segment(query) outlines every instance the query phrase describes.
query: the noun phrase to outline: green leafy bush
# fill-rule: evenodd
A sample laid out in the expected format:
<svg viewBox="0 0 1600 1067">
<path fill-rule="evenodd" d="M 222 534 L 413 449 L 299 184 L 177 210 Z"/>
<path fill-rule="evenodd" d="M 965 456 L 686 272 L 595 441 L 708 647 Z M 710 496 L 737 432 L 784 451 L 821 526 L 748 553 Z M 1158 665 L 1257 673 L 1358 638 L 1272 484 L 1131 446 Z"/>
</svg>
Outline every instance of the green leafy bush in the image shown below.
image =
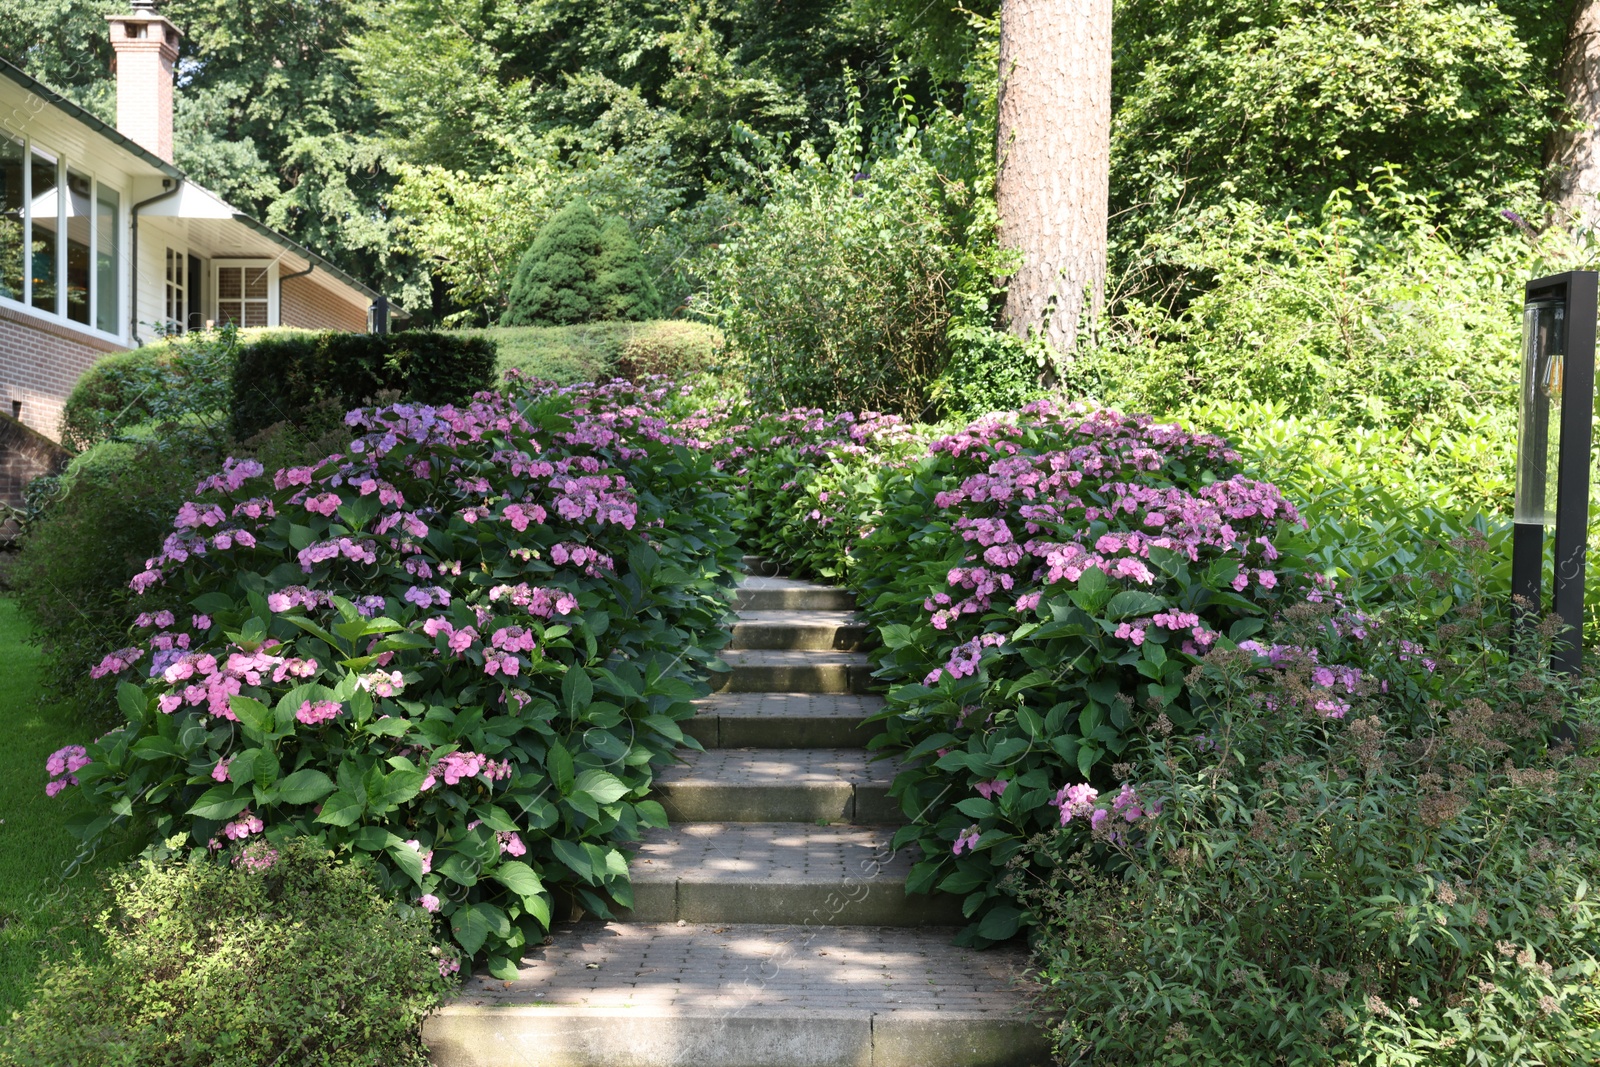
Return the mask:
<svg viewBox="0 0 1600 1067">
<path fill-rule="evenodd" d="M 1600 924 L 1591 890 L 1600 871 L 1600 786 L 1594 693 L 1575 697 L 1538 667 L 1555 627 L 1526 636 L 1515 659 L 1507 656 L 1506 600 L 1484 595 L 1485 541 L 1458 539 L 1451 569 L 1413 578 L 1382 610 L 1370 610 L 1329 591 L 1286 610 L 1264 641 L 1208 655 L 1190 674 L 1206 712 L 1197 729 L 1153 729 L 1120 776 L 1136 801 L 1134 818 L 1073 819 L 1028 845 L 1039 860 L 1013 886 L 1045 921 L 1038 947 L 1045 1004 L 1059 1019 L 1059 1052 L 1111 1065 L 1376 1064 L 1581 1065 L 1600 1058 Z M 1551 743 L 1553 724 L 1564 717 L 1577 743 Z"/>
<path fill-rule="evenodd" d="M 130 584 L 142 600 L 133 644 L 109 653 L 91 674 L 125 678 L 116 695 L 126 722 L 90 745 L 58 753 L 49 793 L 80 784 L 96 804 L 74 827 L 91 841 L 125 818 L 151 843 L 184 833 L 198 843 L 314 836 L 338 850 L 371 856 L 382 888 L 440 914 L 467 955 L 486 954 L 493 973 L 508 974 L 518 950 L 542 938 L 559 904 L 604 916 L 633 899 L 621 846 L 666 817 L 647 795 L 655 771 L 679 744 L 715 648 L 720 647 L 735 554 L 732 506 L 705 454 L 674 439 L 653 407 L 665 394 L 618 385 L 578 392 L 512 385 L 461 408 L 400 405 L 351 413 L 357 440 L 323 461 L 267 473 L 261 463 L 230 460 L 179 507 L 161 551 Z"/>
<path fill-rule="evenodd" d="M 1467 250 L 1436 223 L 1437 206 L 1385 173 L 1371 186 L 1333 192 L 1316 213 L 1300 214 L 1235 200 L 1185 217 L 1150 238 L 1124 287 L 1129 291 L 1105 347 L 1087 352 L 1068 372 L 1068 387 L 1120 408 L 1174 416 L 1192 405 L 1224 401 L 1278 404 L 1286 414 L 1403 431 L 1429 419 L 1458 431 L 1478 412 L 1510 412 L 1516 399 L 1522 279 L 1536 266 L 1526 242 L 1508 225 L 1499 239 Z"/>
<path fill-rule="evenodd" d="M 335 862 L 326 850 L 307 842 L 285 841 L 273 847 L 260 842 L 231 851 L 231 864 L 204 858 L 142 866 L 113 878 L 114 907 L 100 920 L 110 959 L 99 965 L 57 961 L 48 967 L 34 1000 L 0 1034 L 0 1063 L 12 1067 L 150 1067 L 155 1064 L 244 1067 L 270 1063 L 288 1067 L 424 1067 L 430 1061 L 418 1035 L 422 1018 L 450 988 L 459 962 L 433 945 L 427 912 L 384 900 L 364 866 Z"/>
<path fill-rule="evenodd" d="M 809 406 L 919 414 L 927 407 L 929 389 L 950 358 L 946 332 L 965 254 L 960 227 L 947 198 L 961 198 L 964 189 L 945 186 L 917 128 L 904 125 L 890 144 L 869 156 L 861 152 L 864 135 L 858 110 L 833 129 L 833 146 L 826 158 L 809 142 L 800 147 L 793 166 L 771 163 L 758 175 L 766 193 L 701 265 L 708 289 L 699 310 L 717 323 L 749 366 L 751 394 L 767 408 Z"/>
<path fill-rule="evenodd" d="M 460 402 L 493 385 L 496 355 L 493 343 L 482 338 L 424 331 L 405 331 L 383 335 L 330 332 L 273 336 L 242 346 L 237 354 L 229 410 L 233 437 L 241 442 L 280 422 L 307 427 L 314 432 L 325 431 L 347 411 L 392 390 L 405 400 L 430 404 Z"/>
<path fill-rule="evenodd" d="M 1416 187 L 1432 193 L 1454 229 L 1479 237 L 1498 228 L 1500 208 L 1536 208 L 1544 140 L 1557 114 L 1555 70 L 1567 25 L 1539 0 L 1443 5 L 1427 0 L 1330 0 L 1281 4 L 1272 0 L 1132 0 L 1116 8 L 1111 209 L 1118 238 L 1135 240 L 1164 222 L 1170 205 L 1213 205 L 1233 196 L 1282 207 L 1316 204 L 1332 189 L 1366 180 L 1377 167 L 1394 166 Z"/>
<path fill-rule="evenodd" d="M 82 451 L 130 427 L 143 423 L 192 417 L 224 422 L 229 402 L 234 365 L 243 336 L 231 325 L 221 330 L 167 338 L 153 345 L 100 358 L 78 381 L 64 406 L 60 430 L 62 442 L 71 450 Z"/>
</svg>

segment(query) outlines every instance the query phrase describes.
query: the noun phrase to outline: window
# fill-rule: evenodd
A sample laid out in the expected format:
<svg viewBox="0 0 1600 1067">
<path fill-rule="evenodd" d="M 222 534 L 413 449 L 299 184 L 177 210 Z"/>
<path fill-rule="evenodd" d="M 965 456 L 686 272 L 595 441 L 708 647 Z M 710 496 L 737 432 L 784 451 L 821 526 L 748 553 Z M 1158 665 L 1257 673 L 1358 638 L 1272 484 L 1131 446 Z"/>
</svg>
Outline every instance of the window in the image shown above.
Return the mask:
<svg viewBox="0 0 1600 1067">
<path fill-rule="evenodd" d="M 187 303 L 186 270 L 188 258 L 184 252 L 167 247 L 165 258 L 166 272 L 164 329 L 167 334 L 180 334 L 185 332 L 187 327 Z"/>
<path fill-rule="evenodd" d="M 0 299 L 31 307 L 36 311 L 112 334 L 122 333 L 121 299 L 121 194 L 37 143 L 0 133 Z"/>
<path fill-rule="evenodd" d="M 35 145 L 31 155 L 29 207 L 31 280 L 31 303 L 35 308 L 60 315 L 58 245 L 60 207 L 57 192 L 58 160 Z"/>
<path fill-rule="evenodd" d="M 276 294 L 276 277 L 275 264 L 271 261 L 218 264 L 216 268 L 217 326 L 232 323 L 241 327 L 262 327 L 271 325 L 275 317 L 273 313 Z"/>
<path fill-rule="evenodd" d="M 96 267 L 95 272 L 95 327 L 109 333 L 120 333 L 118 263 L 120 258 L 121 230 L 119 217 L 120 199 L 117 192 L 102 185 L 97 190 L 94 243 Z"/>
<path fill-rule="evenodd" d="M 90 324 L 92 192 L 92 180 L 87 176 L 69 169 L 67 173 L 66 193 L 66 312 L 68 319 L 86 326 Z"/>
<path fill-rule="evenodd" d="M 0 295 L 21 303 L 25 298 L 24 277 L 25 207 L 25 144 L 0 134 Z"/>
</svg>

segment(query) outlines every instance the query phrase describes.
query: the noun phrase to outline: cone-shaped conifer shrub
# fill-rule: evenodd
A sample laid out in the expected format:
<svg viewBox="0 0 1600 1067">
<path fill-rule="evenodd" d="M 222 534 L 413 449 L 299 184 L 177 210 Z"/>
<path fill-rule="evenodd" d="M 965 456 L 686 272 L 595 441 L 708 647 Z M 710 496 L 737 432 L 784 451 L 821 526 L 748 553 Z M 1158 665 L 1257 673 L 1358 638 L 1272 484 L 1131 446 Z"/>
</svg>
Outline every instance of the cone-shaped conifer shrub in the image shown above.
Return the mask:
<svg viewBox="0 0 1600 1067">
<path fill-rule="evenodd" d="M 590 321 L 601 316 L 596 310 L 595 275 L 601 251 L 600 225 L 588 202 L 576 197 L 546 223 L 519 262 L 501 322 L 505 326 L 560 326 Z"/>
<path fill-rule="evenodd" d="M 659 295 L 641 256 L 639 248 L 626 223 L 621 218 L 611 217 L 600 229 L 600 253 L 596 266 L 595 287 L 596 318 L 641 321 L 658 317 L 660 313 Z"/>
</svg>

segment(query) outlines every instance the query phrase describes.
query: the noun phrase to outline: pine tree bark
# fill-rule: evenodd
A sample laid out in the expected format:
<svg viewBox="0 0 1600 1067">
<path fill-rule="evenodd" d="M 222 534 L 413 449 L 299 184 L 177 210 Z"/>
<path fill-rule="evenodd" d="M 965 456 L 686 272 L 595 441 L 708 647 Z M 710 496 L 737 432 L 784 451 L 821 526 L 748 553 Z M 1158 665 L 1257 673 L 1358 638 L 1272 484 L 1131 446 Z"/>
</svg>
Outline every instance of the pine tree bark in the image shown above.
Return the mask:
<svg viewBox="0 0 1600 1067">
<path fill-rule="evenodd" d="M 1553 132 L 1548 142 L 1545 196 L 1552 204 L 1560 221 L 1600 224 L 1600 0 L 1575 0 L 1559 71 L 1559 83 L 1566 108 L 1562 126 Z"/>
<path fill-rule="evenodd" d="M 1041 332 L 1058 354 L 1070 354 L 1085 312 L 1093 325 L 1102 311 L 1106 265 L 1111 103 L 1111 60 L 1112 0 L 1002 0 L 1000 14 L 997 197 L 1001 246 L 1021 251 L 1021 267 L 1009 282 L 1005 311 L 1010 329 L 1020 336 Z"/>
</svg>

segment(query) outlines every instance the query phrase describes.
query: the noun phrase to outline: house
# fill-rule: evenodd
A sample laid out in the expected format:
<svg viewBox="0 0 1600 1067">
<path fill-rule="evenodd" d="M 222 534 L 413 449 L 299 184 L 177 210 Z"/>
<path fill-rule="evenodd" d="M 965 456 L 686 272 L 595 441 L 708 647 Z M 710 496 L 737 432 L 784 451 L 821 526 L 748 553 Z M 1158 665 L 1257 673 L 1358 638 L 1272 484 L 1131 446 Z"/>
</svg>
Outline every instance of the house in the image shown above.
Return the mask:
<svg viewBox="0 0 1600 1067">
<path fill-rule="evenodd" d="M 154 0 L 135 0 L 130 13 L 108 16 L 117 82 L 117 124 L 111 127 L 9 64 L 0 61 L 0 411 L 35 432 L 56 440 L 63 403 L 81 374 L 105 354 L 140 346 L 162 335 L 225 324 L 367 331 L 370 309 L 379 294 L 282 234 L 237 210 L 187 177 L 173 162 L 173 73 L 179 35 L 173 24 L 155 10 Z M 0 496 L 15 504 L 10 476 Z"/>
</svg>

